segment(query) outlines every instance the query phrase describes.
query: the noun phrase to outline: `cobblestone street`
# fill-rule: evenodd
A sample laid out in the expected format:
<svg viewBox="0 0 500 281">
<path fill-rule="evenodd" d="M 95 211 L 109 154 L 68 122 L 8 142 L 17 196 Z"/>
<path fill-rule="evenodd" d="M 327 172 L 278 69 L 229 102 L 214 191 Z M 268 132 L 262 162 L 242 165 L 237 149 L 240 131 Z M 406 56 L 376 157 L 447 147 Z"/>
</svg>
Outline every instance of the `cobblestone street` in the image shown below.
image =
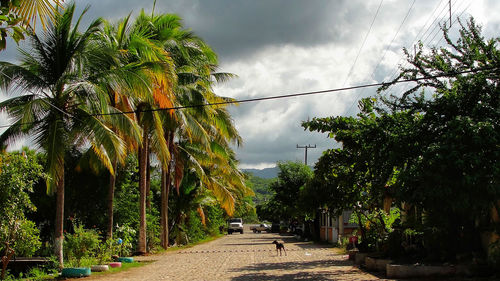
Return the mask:
<svg viewBox="0 0 500 281">
<path fill-rule="evenodd" d="M 319 280 L 381 280 L 372 274 L 364 272 L 353 266 L 346 256 L 335 253 L 333 249 L 306 242 L 298 242 L 292 237 L 266 233 L 256 234 L 246 230 L 245 234 L 232 234 L 211 242 L 183 250 L 157 255 L 139 258 L 139 260 L 154 260 L 152 264 L 111 275 L 106 275 L 87 278 L 85 280 L 292 280 L 296 279 Z M 271 242 L 276 239 L 285 242 L 288 256 L 277 256 L 275 247 Z"/>
</svg>

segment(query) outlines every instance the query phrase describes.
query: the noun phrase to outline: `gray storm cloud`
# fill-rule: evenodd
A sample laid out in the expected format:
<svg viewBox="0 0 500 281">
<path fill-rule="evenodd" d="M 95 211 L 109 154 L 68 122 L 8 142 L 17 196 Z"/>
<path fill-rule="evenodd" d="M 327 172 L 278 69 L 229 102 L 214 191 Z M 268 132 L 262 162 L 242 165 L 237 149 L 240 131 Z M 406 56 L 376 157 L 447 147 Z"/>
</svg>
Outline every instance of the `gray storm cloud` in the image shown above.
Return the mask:
<svg viewBox="0 0 500 281">
<path fill-rule="evenodd" d="M 445 1 L 427 0 L 411 1 L 384 0 L 363 49 L 358 52 L 368 31 L 380 1 L 346 0 L 311 0 L 307 1 L 299 0 L 187 0 L 183 1 L 157 0 L 156 13 L 176 13 L 182 17 L 186 27 L 191 29 L 213 47 L 219 55 L 222 71 L 235 73 L 239 77 L 216 87 L 217 94 L 240 99 L 271 96 L 336 88 L 346 85 L 356 85 L 386 80 L 400 62 L 402 47 L 409 47 L 428 19 L 446 20 Z M 375 94 L 375 89 L 361 90 L 298 98 L 253 103 L 231 106 L 230 111 L 237 127 L 244 140 L 244 146 L 235 150 L 242 165 L 249 167 L 256 167 L 282 160 L 303 160 L 303 150 L 296 149 L 295 145 L 316 144 L 318 148 L 309 150 L 309 164 L 313 163 L 324 150 L 337 145 L 323 134 L 304 131 L 300 124 L 309 118 L 342 115 L 355 115 L 357 107 L 357 99 Z M 81 25 L 85 25 L 98 16 L 114 22 L 130 13 L 135 16 L 143 9 L 150 14 L 154 1 L 118 0 L 79 0 L 76 7 L 81 11 L 87 4 L 91 6 Z M 497 36 L 500 24 L 500 2 L 492 0 L 479 0 L 468 6 L 470 1 L 454 1 L 454 17 L 468 7 L 462 17 L 472 14 L 483 25 L 488 37 Z M 0 59 L 13 61 L 15 56 L 15 44 L 11 43 L 6 51 L 0 53 Z M 392 44 L 388 46 L 411 6 L 409 16 Z M 387 48 L 387 55 L 381 60 L 382 54 Z M 350 77 L 346 76 L 352 66 L 353 70 Z M 380 63 L 375 73 L 374 67 Z"/>
</svg>

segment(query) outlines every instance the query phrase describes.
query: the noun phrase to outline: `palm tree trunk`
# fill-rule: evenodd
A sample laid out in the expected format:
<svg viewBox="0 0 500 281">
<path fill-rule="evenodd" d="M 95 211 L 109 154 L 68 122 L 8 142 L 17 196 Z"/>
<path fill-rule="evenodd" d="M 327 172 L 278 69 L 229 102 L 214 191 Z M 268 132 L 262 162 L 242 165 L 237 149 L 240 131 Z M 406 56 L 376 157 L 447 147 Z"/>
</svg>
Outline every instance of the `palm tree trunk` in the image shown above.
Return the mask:
<svg viewBox="0 0 500 281">
<path fill-rule="evenodd" d="M 165 249 L 167 249 L 169 244 L 169 237 L 168 216 L 168 204 L 170 187 L 170 183 L 169 166 L 165 167 L 162 166 L 161 177 L 161 246 Z"/>
<path fill-rule="evenodd" d="M 64 264 L 63 255 L 63 246 L 64 236 L 63 232 L 64 224 L 64 173 L 62 171 L 62 176 L 56 184 L 56 209 L 55 230 L 54 253 L 58 260 L 60 267 L 62 268 Z M 64 171 L 64 163 L 61 168 Z"/>
<path fill-rule="evenodd" d="M 117 168 L 118 161 L 115 157 L 113 164 L 113 166 L 114 174 L 110 174 L 109 188 L 108 193 L 108 219 L 107 238 L 112 240 L 113 236 L 113 209 L 114 193 L 116 180 Z"/>
<path fill-rule="evenodd" d="M 171 164 L 167 164 L 166 167 L 162 165 L 161 178 L 161 239 L 161 244 L 164 249 L 168 249 L 169 239 L 168 214 L 168 204 L 169 196 L 171 181 Z M 167 136 L 167 144 L 171 157 L 173 157 L 173 136 L 174 136 L 173 132 L 166 132 Z M 173 163 L 172 161 L 169 163 Z"/>
<path fill-rule="evenodd" d="M 146 213 L 146 175 L 147 165 L 148 143 L 148 139 L 147 128 L 146 125 L 143 129 L 143 139 L 141 147 L 139 149 L 139 185 L 140 199 L 139 214 L 140 218 L 139 225 L 139 234 L 137 250 L 138 254 L 145 254 L 147 251 L 146 242 L 147 244 Z"/>
<path fill-rule="evenodd" d="M 150 184 L 151 180 L 150 175 L 150 156 L 149 149 L 148 147 L 148 152 L 146 156 L 147 157 L 146 164 L 146 204 L 147 210 L 151 210 L 151 205 L 150 188 Z"/>
</svg>

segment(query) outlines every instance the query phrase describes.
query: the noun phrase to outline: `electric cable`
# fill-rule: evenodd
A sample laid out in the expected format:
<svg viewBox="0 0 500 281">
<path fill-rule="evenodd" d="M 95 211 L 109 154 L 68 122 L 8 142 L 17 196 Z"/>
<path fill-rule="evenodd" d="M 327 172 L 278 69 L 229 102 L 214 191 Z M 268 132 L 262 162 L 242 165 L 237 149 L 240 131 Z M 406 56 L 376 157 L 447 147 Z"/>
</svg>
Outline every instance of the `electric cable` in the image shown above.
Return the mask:
<svg viewBox="0 0 500 281">
<path fill-rule="evenodd" d="M 352 90 L 371 87 L 377 87 L 412 82 L 417 82 L 422 80 L 438 78 L 464 74 L 474 73 L 482 71 L 489 71 L 498 69 L 498 67 L 492 67 L 488 68 L 481 68 L 455 72 L 449 72 L 431 76 L 421 77 L 410 79 L 405 79 L 396 81 L 372 83 L 346 87 L 315 91 L 305 92 L 257 98 L 253 98 L 238 100 L 233 100 L 221 102 L 207 103 L 172 107 L 158 108 L 143 110 L 125 111 L 106 113 L 91 113 L 90 116 L 102 116 L 137 113 L 142 112 L 150 112 L 196 108 L 208 106 L 212 106 L 244 103 L 261 101 L 281 99 L 295 97 L 306 96 L 337 92 Z M 16 124 L 12 124 L 10 125 L 2 125 L 0 128 L 9 127 Z M 26 124 L 35 123 L 40 121 L 31 122 L 23 123 Z"/>
<path fill-rule="evenodd" d="M 413 1 L 408 10 L 406 14 L 398 28 L 392 39 L 385 49 L 383 53 L 376 66 L 372 72 L 371 77 L 373 80 L 376 71 L 385 57 L 386 54 L 388 50 L 393 43 L 400 31 L 405 22 L 410 14 L 411 11 L 416 1 L 417 0 L 413 0 Z M 357 96 L 347 111 L 344 112 L 348 113 L 351 110 L 356 102 L 359 98 L 364 92 L 364 88 Z"/>
</svg>

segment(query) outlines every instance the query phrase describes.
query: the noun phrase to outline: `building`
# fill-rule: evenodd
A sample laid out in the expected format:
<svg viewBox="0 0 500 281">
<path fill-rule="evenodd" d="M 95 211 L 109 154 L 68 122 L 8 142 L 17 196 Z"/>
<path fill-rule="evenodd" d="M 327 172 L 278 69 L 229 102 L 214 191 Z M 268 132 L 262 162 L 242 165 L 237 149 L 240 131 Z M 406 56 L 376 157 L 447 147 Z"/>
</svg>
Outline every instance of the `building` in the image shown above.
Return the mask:
<svg viewBox="0 0 500 281">
<path fill-rule="evenodd" d="M 358 228 L 358 224 L 349 222 L 350 218 L 352 214 L 352 211 L 345 211 L 338 217 L 334 216 L 330 211 L 324 209 L 321 211 L 320 228 L 320 237 L 321 241 L 327 241 L 331 243 L 340 243 L 343 236 L 344 237 L 348 237 L 354 230 Z"/>
</svg>

